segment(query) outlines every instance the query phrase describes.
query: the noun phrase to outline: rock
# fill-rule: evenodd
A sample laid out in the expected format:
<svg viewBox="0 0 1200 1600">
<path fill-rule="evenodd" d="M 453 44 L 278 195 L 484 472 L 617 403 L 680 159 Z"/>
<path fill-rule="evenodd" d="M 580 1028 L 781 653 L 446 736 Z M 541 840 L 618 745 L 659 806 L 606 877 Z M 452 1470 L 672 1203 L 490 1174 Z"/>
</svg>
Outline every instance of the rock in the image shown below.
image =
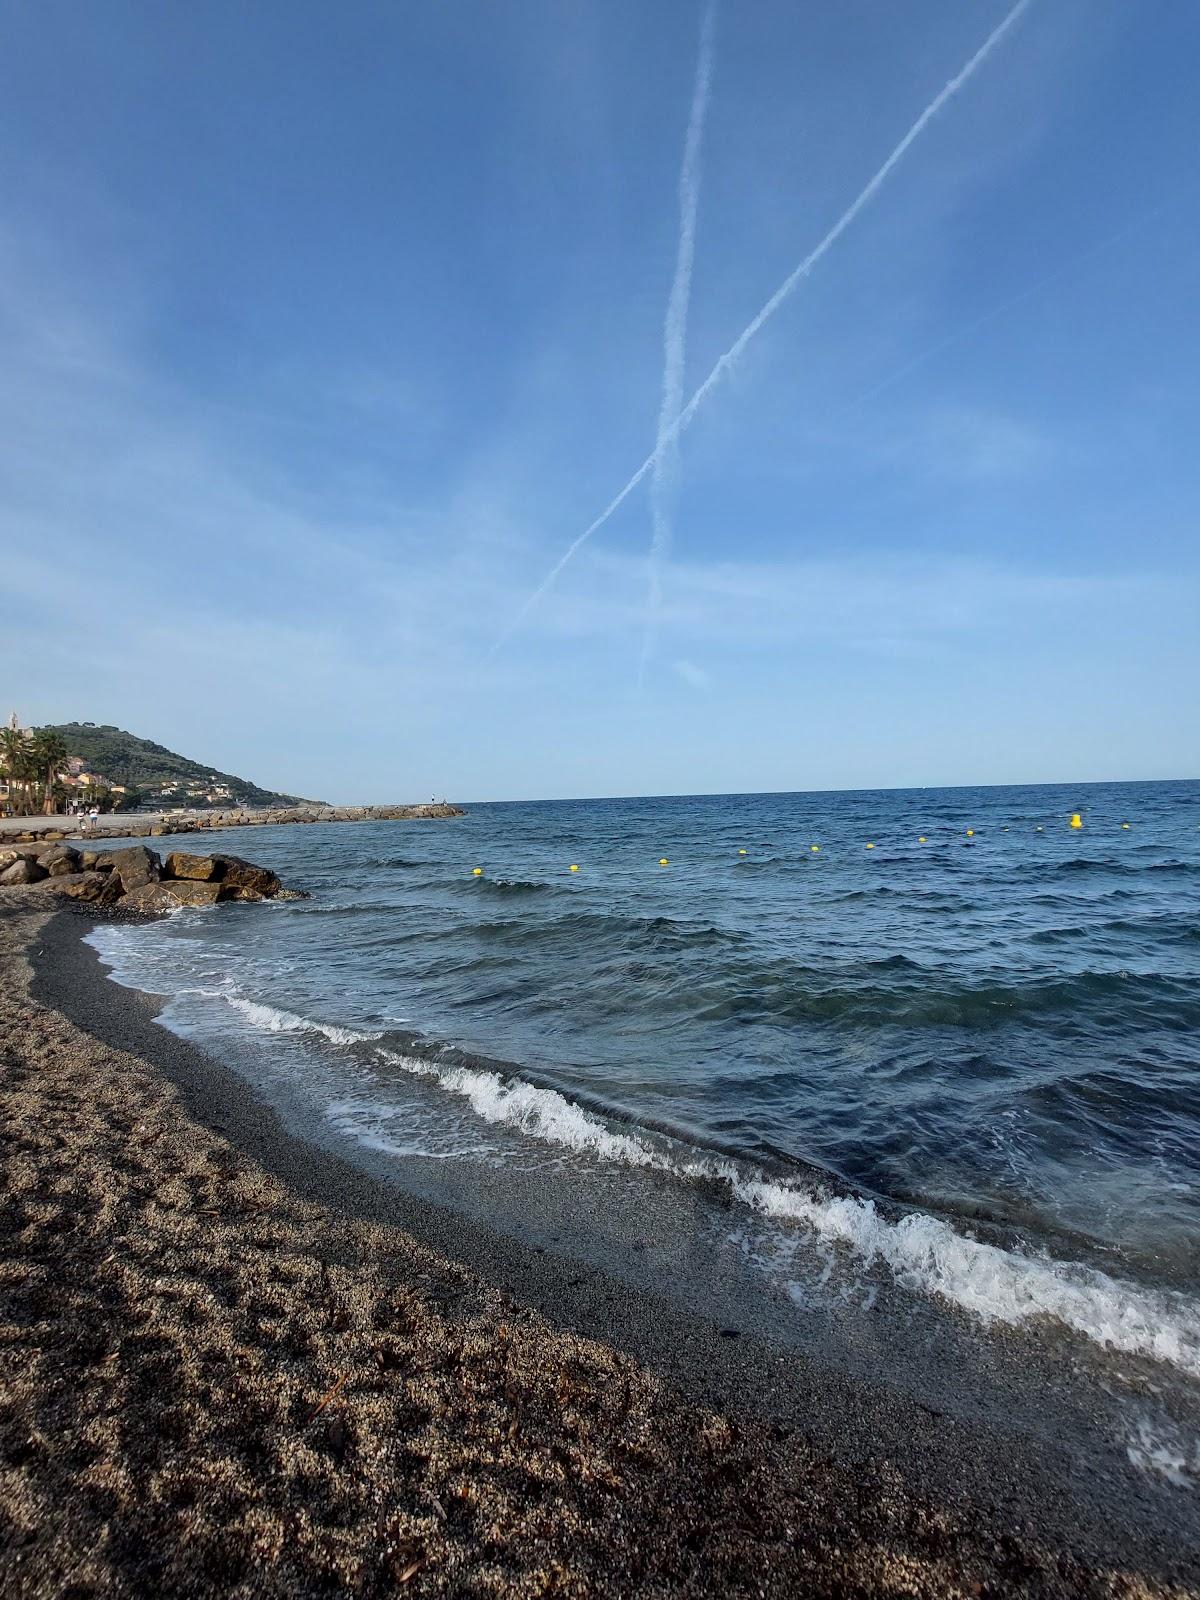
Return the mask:
<svg viewBox="0 0 1200 1600">
<path fill-rule="evenodd" d="M 221 858 L 178 851 L 167 855 L 164 867 L 165 876 L 170 879 L 205 881 L 218 880 L 224 876 L 225 864 Z"/>
<path fill-rule="evenodd" d="M 123 889 L 127 893 L 149 884 L 158 882 L 161 877 L 161 862 L 157 853 L 144 846 L 132 846 L 124 849 L 106 853 L 97 864 L 107 861 L 112 870 L 119 876 Z"/>
<path fill-rule="evenodd" d="M 208 906 L 216 903 L 221 891 L 221 884 L 216 881 L 161 880 L 144 884 L 127 893 L 120 902 L 122 908 L 146 914 L 164 914 L 184 906 Z"/>
<path fill-rule="evenodd" d="M 111 861 L 107 856 L 93 850 L 85 850 L 80 853 L 81 857 L 81 865 L 83 870 L 111 870 Z"/>
<path fill-rule="evenodd" d="M 60 876 L 79 873 L 82 864 L 80 853 L 69 845 L 62 844 L 53 846 L 39 856 L 39 864 L 50 876 Z"/>
<path fill-rule="evenodd" d="M 37 862 L 26 857 L 22 857 L 8 864 L 0 873 L 0 884 L 7 886 L 25 885 L 39 882 L 47 876 L 46 872 L 39 866 Z"/>
<path fill-rule="evenodd" d="M 272 897 L 277 895 L 282 886 L 278 877 L 273 871 L 233 856 L 219 855 L 211 859 L 222 864 L 221 879 L 222 899 L 242 898 L 241 890 L 255 890 L 260 897 Z"/>
<path fill-rule="evenodd" d="M 44 883 L 45 892 L 61 895 L 89 903 L 108 903 L 111 875 L 96 871 L 84 871 L 76 873 L 51 875 Z"/>
</svg>

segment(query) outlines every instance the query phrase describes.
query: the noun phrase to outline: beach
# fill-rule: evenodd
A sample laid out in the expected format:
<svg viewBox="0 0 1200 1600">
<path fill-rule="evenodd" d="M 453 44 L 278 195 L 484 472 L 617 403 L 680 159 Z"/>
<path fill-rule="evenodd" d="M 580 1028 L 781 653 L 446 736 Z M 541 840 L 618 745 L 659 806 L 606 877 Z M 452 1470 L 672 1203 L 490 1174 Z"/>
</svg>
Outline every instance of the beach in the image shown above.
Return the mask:
<svg viewBox="0 0 1200 1600">
<path fill-rule="evenodd" d="M 1196 1580 L 1193 1548 L 1168 1516 L 1120 1517 L 1098 1483 L 1055 1481 L 1054 1463 L 1021 1460 L 1008 1441 L 869 1385 L 832 1379 L 771 1347 L 466 1223 L 295 1139 L 230 1071 L 154 1024 L 155 1001 L 112 985 L 83 939 L 89 918 L 10 890 L 0 909 L 4 1159 L 3 1298 L 0 1508 L 7 1592 L 27 1597 L 68 1594 L 949 1594 L 1186 1592 Z"/>
</svg>

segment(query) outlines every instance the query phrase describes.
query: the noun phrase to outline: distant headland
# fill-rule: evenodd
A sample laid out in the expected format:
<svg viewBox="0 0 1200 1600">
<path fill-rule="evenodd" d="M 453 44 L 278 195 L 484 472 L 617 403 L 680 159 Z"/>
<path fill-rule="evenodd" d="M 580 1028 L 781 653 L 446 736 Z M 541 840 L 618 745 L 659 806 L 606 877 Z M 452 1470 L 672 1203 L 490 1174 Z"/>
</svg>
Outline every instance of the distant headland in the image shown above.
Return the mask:
<svg viewBox="0 0 1200 1600">
<path fill-rule="evenodd" d="M 112 725 L 80 722 L 25 728 L 15 712 L 0 732 L 0 837 L 43 840 L 81 836 L 136 837 L 268 824 L 417 819 L 461 816 L 460 809 L 443 801 L 417 805 L 338 806 L 264 788 L 244 778 L 218 771 Z"/>
</svg>

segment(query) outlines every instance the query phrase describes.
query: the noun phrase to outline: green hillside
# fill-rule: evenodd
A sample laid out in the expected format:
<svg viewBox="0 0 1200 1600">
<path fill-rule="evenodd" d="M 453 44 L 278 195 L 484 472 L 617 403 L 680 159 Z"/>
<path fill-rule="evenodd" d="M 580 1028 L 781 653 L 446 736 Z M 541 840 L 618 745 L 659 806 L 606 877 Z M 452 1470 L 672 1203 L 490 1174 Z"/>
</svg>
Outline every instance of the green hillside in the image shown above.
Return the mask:
<svg viewBox="0 0 1200 1600">
<path fill-rule="evenodd" d="M 70 755 L 82 758 L 89 768 L 117 784 L 141 791 L 144 804 L 153 801 L 166 807 L 179 805 L 226 806 L 239 801 L 256 806 L 278 806 L 319 803 L 263 788 L 243 778 L 204 765 L 110 725 L 71 723 L 53 726 L 51 730 L 61 736 Z M 213 801 L 187 791 L 199 788 L 206 793 L 219 789 L 228 791 Z M 175 784 L 175 793 L 162 795 L 163 787 Z"/>
</svg>

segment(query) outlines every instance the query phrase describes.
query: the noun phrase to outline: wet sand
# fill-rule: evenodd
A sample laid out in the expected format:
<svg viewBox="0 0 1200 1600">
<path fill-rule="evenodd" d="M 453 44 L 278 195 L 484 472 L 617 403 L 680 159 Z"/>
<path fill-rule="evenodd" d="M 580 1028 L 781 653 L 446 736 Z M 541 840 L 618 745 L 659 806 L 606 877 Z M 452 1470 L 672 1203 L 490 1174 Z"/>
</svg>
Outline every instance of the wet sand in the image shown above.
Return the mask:
<svg viewBox="0 0 1200 1600">
<path fill-rule="evenodd" d="M 472 1226 L 289 1136 L 234 1074 L 154 1024 L 155 1002 L 109 983 L 82 939 L 86 918 L 15 891 L 0 896 L 0 1176 L 0 1559 L 7 1595 L 962 1595 L 1190 1593 L 1197 1567 L 1166 1515 L 1130 1535 L 1096 1486 L 1058 1483 L 1051 1469 L 1013 1458 L 1009 1444 L 868 1386 L 833 1380 L 770 1347 Z"/>
</svg>

